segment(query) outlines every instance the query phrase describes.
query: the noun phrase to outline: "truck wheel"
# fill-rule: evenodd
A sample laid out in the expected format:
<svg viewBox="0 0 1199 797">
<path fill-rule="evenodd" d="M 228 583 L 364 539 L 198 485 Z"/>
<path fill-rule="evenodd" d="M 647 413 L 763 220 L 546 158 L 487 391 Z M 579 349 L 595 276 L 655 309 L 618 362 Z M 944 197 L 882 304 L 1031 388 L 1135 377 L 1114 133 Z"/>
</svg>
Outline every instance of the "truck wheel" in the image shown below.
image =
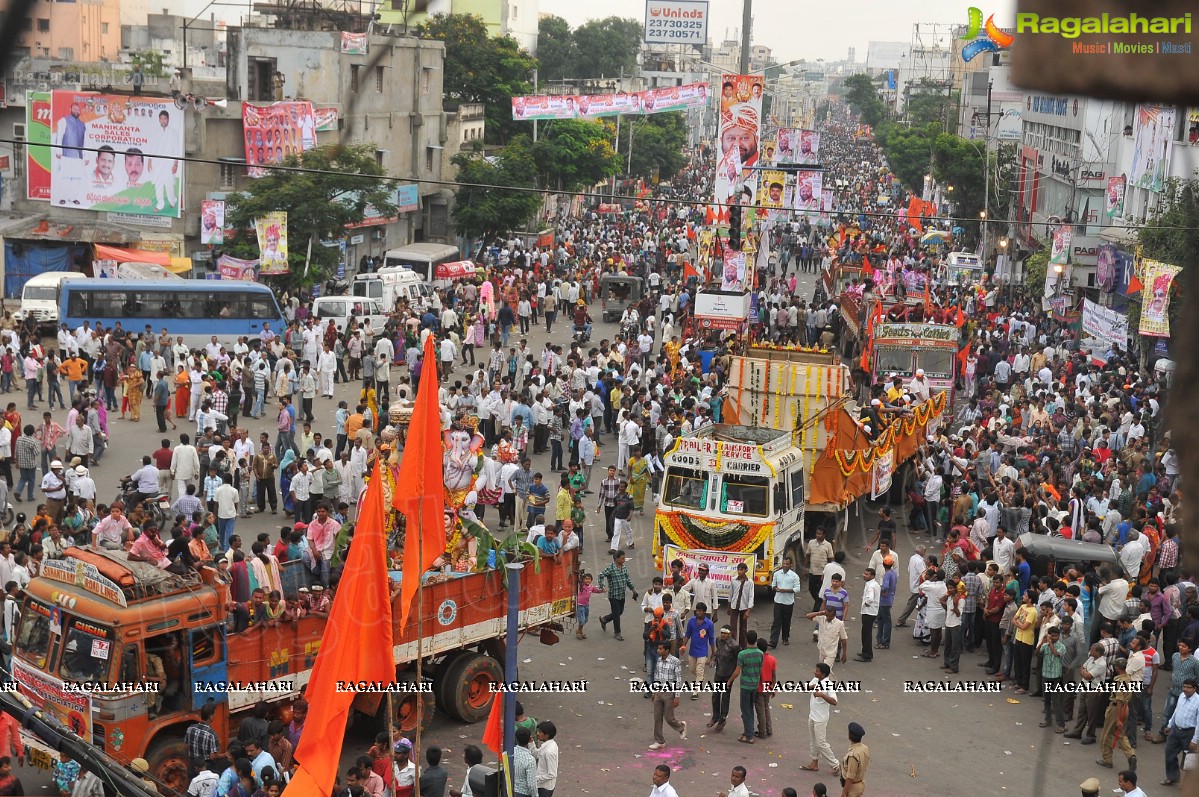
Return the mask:
<svg viewBox="0 0 1199 797">
<path fill-rule="evenodd" d="M 403 692 L 395 694 L 394 701 L 395 712 L 393 718 L 403 734 L 416 734 L 418 702 L 420 703 L 421 732 L 428 730 L 436 712 L 434 695 L 430 692 Z M 389 700 L 385 696 L 378 711 L 378 732 L 390 732 L 390 727 L 386 720 L 389 715 Z M 401 673 L 397 678 L 397 683 L 416 685 L 414 673 Z"/>
<path fill-rule="evenodd" d="M 455 660 L 445 673 L 448 714 L 468 724 L 483 721 L 488 715 L 493 695 L 490 688 L 491 683 L 500 683 L 504 677 L 499 661 L 482 654 L 472 654 Z"/>
<path fill-rule="evenodd" d="M 451 668 L 459 659 L 473 655 L 473 651 L 461 650 L 449 654 L 438 667 L 433 678 L 434 692 L 437 709 L 442 712 L 449 714 L 454 698 L 454 683 L 448 676 Z"/>
<path fill-rule="evenodd" d="M 146 757 L 150 766 L 149 773 L 157 782 L 179 794 L 185 794 L 190 782 L 189 774 L 189 758 L 186 746 L 182 739 L 170 736 L 169 732 L 155 740 L 148 750 Z"/>
</svg>

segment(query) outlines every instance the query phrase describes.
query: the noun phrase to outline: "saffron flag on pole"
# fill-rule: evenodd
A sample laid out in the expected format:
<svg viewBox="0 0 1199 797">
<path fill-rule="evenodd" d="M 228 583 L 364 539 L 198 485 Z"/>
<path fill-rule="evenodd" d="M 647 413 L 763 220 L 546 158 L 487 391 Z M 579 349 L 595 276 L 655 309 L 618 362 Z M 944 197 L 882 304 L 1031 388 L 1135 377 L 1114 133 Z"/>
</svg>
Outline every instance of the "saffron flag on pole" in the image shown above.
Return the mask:
<svg viewBox="0 0 1199 797">
<path fill-rule="evenodd" d="M 379 466 L 377 462 L 365 494 L 344 569 L 344 574 L 324 630 L 318 654 L 305 695 L 309 708 L 304 734 L 295 753 L 299 768 L 287 788 L 288 797 L 328 797 L 332 794 L 354 693 L 337 689 L 338 682 L 359 681 L 389 684 L 395 680 L 391 599 L 386 550 L 384 503 Z"/>
<path fill-rule="evenodd" d="M 405 515 L 406 531 L 402 565 L 401 597 L 398 628 L 404 628 L 423 575 L 437 558 L 446 552 L 446 540 L 444 512 L 443 452 L 437 362 L 433 335 L 428 335 L 425 341 L 420 381 L 399 471 L 393 506 Z"/>
<path fill-rule="evenodd" d="M 504 740 L 503 729 L 504 699 L 502 693 L 498 693 L 493 696 L 492 704 L 482 739 L 485 746 L 498 755 L 502 753 Z"/>
</svg>

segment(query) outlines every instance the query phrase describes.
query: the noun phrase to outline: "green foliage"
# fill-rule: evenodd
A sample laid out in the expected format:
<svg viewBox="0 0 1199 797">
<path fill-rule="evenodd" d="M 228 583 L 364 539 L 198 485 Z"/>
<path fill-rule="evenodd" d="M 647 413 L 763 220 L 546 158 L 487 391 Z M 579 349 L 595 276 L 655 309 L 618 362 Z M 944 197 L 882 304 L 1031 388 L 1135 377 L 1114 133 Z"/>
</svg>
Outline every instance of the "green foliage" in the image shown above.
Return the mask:
<svg viewBox="0 0 1199 797">
<path fill-rule="evenodd" d="M 232 233 L 222 250 L 238 258 L 255 259 L 260 255 L 253 224 L 256 218 L 273 211 L 287 211 L 290 275 L 270 278 L 289 288 L 310 286 L 328 278 L 335 268 L 339 256 L 337 249 L 321 246 L 319 242 L 343 237 L 347 225 L 362 222 L 369 204 L 386 217 L 396 214 L 394 183 L 377 178 L 385 173 L 377 163 L 372 145 L 325 145 L 286 159 L 285 165 L 314 170 L 305 172 L 273 171 L 254 181 L 249 191 L 231 194 L 227 199 L 226 224 Z M 304 265 L 310 236 L 313 240 L 310 267 L 305 275 Z"/>
<path fill-rule="evenodd" d="M 540 18 L 537 50 L 537 57 L 540 63 L 539 72 L 539 81 L 545 82 L 577 77 L 575 64 L 577 55 L 577 47 L 569 23 L 561 17 L 550 15 Z"/>
<path fill-rule="evenodd" d="M 950 124 L 955 124 L 959 96 L 957 92 L 948 93 L 942 84 L 924 76 L 909 88 L 906 110 L 906 115 L 912 126 L 922 126 L 932 123 L 944 129 Z"/>
<path fill-rule="evenodd" d="M 486 139 L 490 142 L 505 142 L 514 134 L 524 129 L 524 123 L 513 122 L 511 110 L 511 97 L 532 93 L 530 79 L 538 61 L 519 47 L 512 37 L 490 37 L 484 20 L 476 15 L 438 15 L 433 17 L 418 28 L 418 35 L 443 41 L 446 48 L 443 88 L 445 97 L 460 102 L 484 103 L 486 117 Z"/>
<path fill-rule="evenodd" d="M 632 138 L 632 160 L 631 175 L 648 178 L 653 176 L 656 169 L 660 180 L 670 179 L 686 164 L 686 157 L 683 151 L 687 140 L 686 115 L 682 112 L 661 113 L 631 120 L 627 120 L 622 124 L 619 149 L 623 163 L 621 171 L 626 167 L 630 134 Z"/>
<path fill-rule="evenodd" d="M 909 127 L 893 123 L 887 123 L 876 128 L 874 132 L 875 140 L 882 149 L 892 171 L 901 182 L 911 190 L 919 190 L 923 185 L 924 176 L 928 174 L 932 163 L 934 138 L 939 134 L 938 126 Z"/>
<path fill-rule="evenodd" d="M 157 50 L 150 49 L 148 50 L 136 52 L 131 55 L 131 63 L 134 65 L 140 65 L 142 69 L 143 74 L 149 77 L 165 77 L 167 73 L 164 64 L 165 57 L 163 53 Z"/>
<path fill-rule="evenodd" d="M 983 167 L 984 142 L 972 142 L 952 134 L 941 132 L 939 123 L 930 122 L 921 126 L 907 126 L 888 122 L 875 130 L 875 139 L 885 154 L 893 172 L 909 190 L 918 191 L 922 188 L 924 176 L 931 173 L 940 184 L 954 187 L 950 200 L 955 205 L 955 216 L 976 220 L 985 206 L 984 199 L 986 177 Z M 999 201 L 996 186 L 992 185 L 991 214 L 1001 213 L 1005 205 Z M 996 154 L 992 153 L 993 182 L 1006 178 L 995 175 Z M 1005 203 L 1007 190 L 1005 186 L 1002 196 Z"/>
<path fill-rule="evenodd" d="M 525 535 L 519 532 L 514 532 L 503 539 L 498 539 L 482 524 L 463 519 L 463 527 L 467 534 L 476 540 L 476 559 L 475 572 L 482 572 L 488 570 L 489 553 L 495 550 L 497 567 L 501 575 L 503 589 L 508 590 L 508 571 L 504 564 L 518 562 L 527 563 L 532 561 L 534 573 L 540 573 L 540 552 L 534 544 L 525 541 Z"/>
<path fill-rule="evenodd" d="M 847 78 L 844 83 L 846 91 L 846 100 L 857 112 L 864 123 L 876 127 L 888 117 L 888 110 L 879 95 L 878 90 L 873 80 L 865 74 L 857 74 Z"/>
<path fill-rule="evenodd" d="M 584 78 L 616 78 L 623 72 L 626 76 L 635 74 L 637 70 L 637 56 L 640 50 L 644 26 L 642 21 L 612 16 L 598 20 L 592 19 L 575 29 L 573 36 L 575 47 L 575 62 L 570 73 L 565 77 Z"/>
<path fill-rule="evenodd" d="M 1048 249 L 1043 249 L 1034 253 L 1026 260 L 1024 268 L 1024 286 L 1029 295 L 1035 297 L 1043 296 L 1047 279 L 1049 255 Z"/>
<path fill-rule="evenodd" d="M 536 175 L 536 165 L 530 140 L 522 134 L 500 150 L 494 157 L 488 158 L 477 152 L 460 152 L 452 161 L 458 168 L 457 180 L 461 184 L 455 192 L 455 205 L 452 211 L 456 230 L 461 236 L 491 238 L 514 229 L 524 229 L 540 208 L 541 200 L 536 192 L 504 190 L 503 186 L 524 188 L 532 186 Z"/>
<path fill-rule="evenodd" d="M 621 162 L 613 149 L 609 133 L 601 122 L 586 120 L 554 120 L 543 126 L 543 133 L 537 143 L 531 145 L 540 186 L 559 190 L 574 191 L 593 186 L 616 173 Z"/>
</svg>

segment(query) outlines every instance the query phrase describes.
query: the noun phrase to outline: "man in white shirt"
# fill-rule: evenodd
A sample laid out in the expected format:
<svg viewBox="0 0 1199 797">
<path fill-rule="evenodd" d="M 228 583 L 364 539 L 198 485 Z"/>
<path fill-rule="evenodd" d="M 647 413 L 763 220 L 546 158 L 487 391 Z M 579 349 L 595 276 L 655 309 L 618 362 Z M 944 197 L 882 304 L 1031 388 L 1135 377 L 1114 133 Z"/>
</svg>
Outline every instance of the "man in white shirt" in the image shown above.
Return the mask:
<svg viewBox="0 0 1199 797">
<path fill-rule="evenodd" d="M 907 384 L 907 392 L 913 395 L 917 402 L 922 402 L 928 400 L 931 395 L 931 387 L 926 377 L 923 369 L 917 369 L 914 378 Z"/>
<path fill-rule="evenodd" d="M 1136 582 L 1146 550 L 1145 544 L 1141 539 L 1140 533 L 1136 531 L 1129 531 L 1128 540 L 1119 555 L 1121 565 L 1129 580 Z"/>
<path fill-rule="evenodd" d="M 652 776 L 653 787 L 648 797 L 678 797 L 677 793 L 669 781 L 671 773 L 671 768 L 665 764 L 660 764 L 656 766 Z M 455 796 L 451 790 L 451 797 Z"/>
<path fill-rule="evenodd" d="M 873 632 L 875 623 L 879 610 L 881 595 L 881 586 L 876 579 L 876 571 L 872 568 L 866 568 L 862 577 L 864 581 L 861 609 L 861 652 L 854 660 L 861 662 L 871 662 L 873 658 Z"/>
<path fill-rule="evenodd" d="M 1007 537 L 1007 530 L 1003 527 L 997 527 L 995 539 L 992 544 L 992 556 L 999 568 L 999 572 L 1006 577 L 1015 563 L 1015 543 Z"/>
<path fill-rule="evenodd" d="M 925 559 L 926 549 L 925 545 L 918 545 L 915 551 L 909 559 L 908 569 L 910 596 L 904 612 L 895 624 L 898 627 L 905 627 L 907 618 L 915 611 L 919 595 L 918 591 L 921 579 L 927 564 Z"/>
<path fill-rule="evenodd" d="M 827 740 L 827 726 L 830 716 L 830 707 L 835 707 L 838 701 L 832 682 L 828 680 L 831 673 L 831 667 L 823 661 L 816 664 L 813 677 L 808 684 L 814 688 L 809 697 L 809 717 L 810 763 L 800 768 L 807 771 L 818 772 L 821 761 L 827 763 L 834 774 L 839 770 L 840 764 Z"/>
</svg>

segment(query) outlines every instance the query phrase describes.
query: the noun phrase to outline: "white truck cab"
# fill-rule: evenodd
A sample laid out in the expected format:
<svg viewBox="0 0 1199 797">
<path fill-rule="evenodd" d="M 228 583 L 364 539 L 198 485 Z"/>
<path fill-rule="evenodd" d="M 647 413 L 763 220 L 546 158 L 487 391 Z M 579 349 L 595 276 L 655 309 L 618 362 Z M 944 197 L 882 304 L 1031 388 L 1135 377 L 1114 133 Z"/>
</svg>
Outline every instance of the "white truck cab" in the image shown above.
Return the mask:
<svg viewBox="0 0 1199 797">
<path fill-rule="evenodd" d="M 381 302 L 356 296 L 343 295 L 341 296 L 322 296 L 313 300 L 313 315 L 320 323 L 327 319 L 332 319 L 335 325 L 343 330 L 347 328 L 351 319 L 356 317 L 360 325 L 368 321 L 377 335 L 383 330 L 388 317 Z"/>
<path fill-rule="evenodd" d="M 86 275 L 78 272 L 57 271 L 38 274 L 30 278 L 25 284 L 22 291 L 20 308 L 14 313 L 14 319 L 20 323 L 30 316 L 37 320 L 39 327 L 46 328 L 55 328 L 58 322 L 60 293 L 62 284 L 68 280 L 86 278 Z"/>
</svg>

